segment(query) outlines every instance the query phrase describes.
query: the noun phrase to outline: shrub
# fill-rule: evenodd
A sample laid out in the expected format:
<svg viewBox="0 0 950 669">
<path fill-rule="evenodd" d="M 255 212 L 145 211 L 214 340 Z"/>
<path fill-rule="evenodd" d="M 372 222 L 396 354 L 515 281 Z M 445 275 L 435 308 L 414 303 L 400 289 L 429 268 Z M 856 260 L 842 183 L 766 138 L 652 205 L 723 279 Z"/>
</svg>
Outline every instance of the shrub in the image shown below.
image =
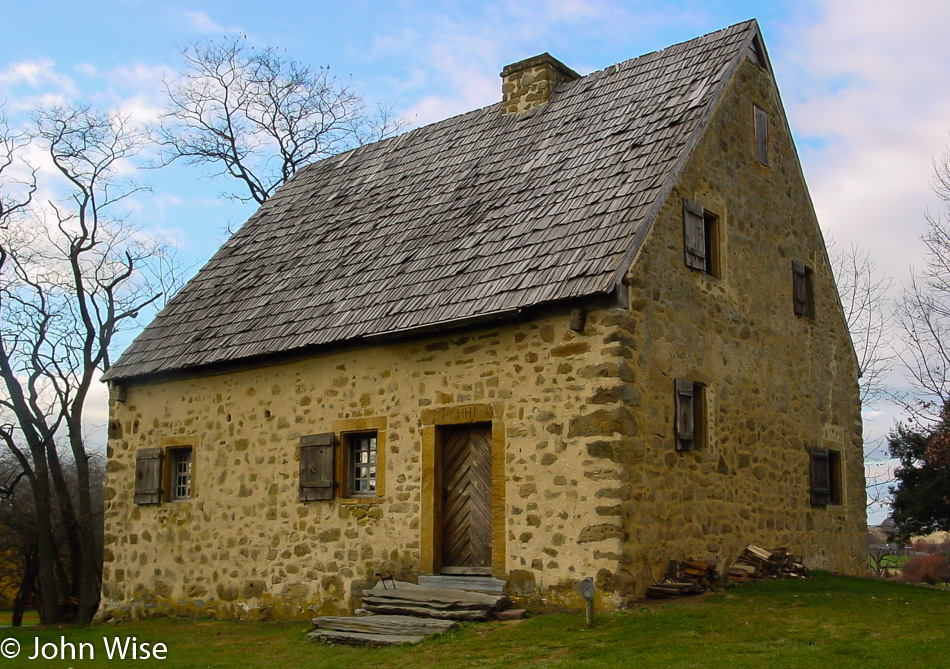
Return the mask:
<svg viewBox="0 0 950 669">
<path fill-rule="evenodd" d="M 945 554 L 937 553 L 929 553 L 924 555 L 913 556 L 905 562 L 902 568 L 902 574 L 903 580 L 913 583 L 923 582 L 933 585 L 950 581 L 950 562 Z"/>
</svg>

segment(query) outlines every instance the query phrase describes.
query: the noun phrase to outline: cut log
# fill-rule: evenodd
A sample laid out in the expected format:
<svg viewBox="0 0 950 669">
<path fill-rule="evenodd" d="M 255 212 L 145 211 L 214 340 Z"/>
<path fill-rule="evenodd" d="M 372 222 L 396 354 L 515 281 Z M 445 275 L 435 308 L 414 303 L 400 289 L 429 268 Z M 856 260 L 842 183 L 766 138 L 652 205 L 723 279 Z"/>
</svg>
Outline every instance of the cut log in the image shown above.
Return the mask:
<svg viewBox="0 0 950 669">
<path fill-rule="evenodd" d="M 772 558 L 772 553 L 765 549 L 750 543 L 745 550 L 745 552 L 754 559 L 763 562 L 769 562 Z"/>
</svg>

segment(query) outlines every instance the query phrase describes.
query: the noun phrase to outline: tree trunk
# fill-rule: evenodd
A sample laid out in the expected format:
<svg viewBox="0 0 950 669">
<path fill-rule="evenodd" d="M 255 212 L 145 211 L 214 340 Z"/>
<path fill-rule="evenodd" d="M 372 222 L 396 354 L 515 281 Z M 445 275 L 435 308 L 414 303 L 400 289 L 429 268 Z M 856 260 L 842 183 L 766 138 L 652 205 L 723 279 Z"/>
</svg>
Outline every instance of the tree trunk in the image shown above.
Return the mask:
<svg viewBox="0 0 950 669">
<path fill-rule="evenodd" d="M 34 501 L 36 512 L 37 546 L 36 553 L 39 606 L 40 621 L 44 624 L 57 624 L 60 618 L 59 593 L 55 566 L 56 554 L 51 517 L 51 510 L 48 479 L 46 475 L 45 466 L 38 466 L 37 471 L 37 483 L 34 487 Z"/>
<path fill-rule="evenodd" d="M 101 567 L 94 523 L 102 523 L 102 518 L 95 513 L 93 508 L 88 457 L 83 442 L 80 422 L 70 418 L 68 422 L 71 448 L 73 453 L 77 476 L 77 492 L 79 515 L 73 516 L 75 535 L 78 541 L 76 552 L 78 559 L 73 562 L 74 591 L 78 601 L 77 621 L 90 623 L 99 607 L 101 586 Z M 86 387 L 85 382 L 79 389 L 73 408 L 75 415 L 81 416 Z"/>
<path fill-rule="evenodd" d="M 36 580 L 37 572 L 36 555 L 34 550 L 30 550 L 24 557 L 24 572 L 13 605 L 12 621 L 11 622 L 12 627 L 21 627 L 23 618 L 27 606 L 36 589 Z"/>
</svg>

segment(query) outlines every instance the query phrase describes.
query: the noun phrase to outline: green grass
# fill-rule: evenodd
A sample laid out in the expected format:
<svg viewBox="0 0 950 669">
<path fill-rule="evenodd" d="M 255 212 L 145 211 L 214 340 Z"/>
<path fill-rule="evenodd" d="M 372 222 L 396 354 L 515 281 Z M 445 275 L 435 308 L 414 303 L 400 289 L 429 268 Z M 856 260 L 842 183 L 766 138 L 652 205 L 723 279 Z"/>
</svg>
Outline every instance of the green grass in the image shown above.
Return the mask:
<svg viewBox="0 0 950 669">
<path fill-rule="evenodd" d="M 911 556 L 905 555 L 889 555 L 883 557 L 881 560 L 881 565 L 889 569 L 900 569 Z"/>
<path fill-rule="evenodd" d="M 598 616 L 596 628 L 588 631 L 581 615 L 538 616 L 519 623 L 472 624 L 414 647 L 378 648 L 335 647 L 309 642 L 306 623 L 241 624 L 232 622 L 163 620 L 88 628 L 2 630 L 0 640 L 10 635 L 22 642 L 24 656 L 32 653 L 35 636 L 42 642 L 57 642 L 61 636 L 72 643 L 93 642 L 96 660 L 56 662 L 0 659 L 0 667 L 74 667 L 78 669 L 124 665 L 130 661 L 106 661 L 101 639 L 134 635 L 139 641 L 162 642 L 168 646 L 168 660 L 133 662 L 133 666 L 179 668 L 309 667 L 419 669 L 534 666 L 667 668 L 672 667 L 808 667 L 893 668 L 912 658 L 915 666 L 950 666 L 950 642 L 944 630 L 950 612 L 950 592 L 889 581 L 878 581 L 817 574 L 808 581 L 777 581 L 747 585 L 703 598 L 688 598 L 627 612 Z"/>
<path fill-rule="evenodd" d="M 38 613 L 34 610 L 29 610 L 24 613 L 23 620 L 23 625 L 36 625 L 39 621 Z M 12 610 L 0 610 L 0 627 L 11 625 L 12 615 Z"/>
</svg>

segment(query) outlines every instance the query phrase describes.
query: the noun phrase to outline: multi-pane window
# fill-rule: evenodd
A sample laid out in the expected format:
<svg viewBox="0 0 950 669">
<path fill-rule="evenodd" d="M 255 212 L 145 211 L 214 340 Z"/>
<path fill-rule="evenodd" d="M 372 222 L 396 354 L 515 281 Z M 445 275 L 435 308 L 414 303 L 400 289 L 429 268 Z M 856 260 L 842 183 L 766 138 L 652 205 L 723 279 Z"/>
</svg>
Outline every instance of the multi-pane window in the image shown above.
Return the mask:
<svg viewBox="0 0 950 669">
<path fill-rule="evenodd" d="M 380 458 L 379 431 L 344 432 L 338 438 L 333 432 L 301 436 L 300 445 L 299 497 L 301 501 L 328 500 L 336 498 L 377 498 L 384 482 L 378 478 L 378 462 Z M 381 446 L 385 451 L 384 441 Z"/>
<path fill-rule="evenodd" d="M 375 433 L 348 435 L 347 441 L 349 446 L 348 461 L 348 491 L 351 496 L 375 496 L 377 479 L 377 437 Z"/>
<path fill-rule="evenodd" d="M 184 500 L 191 498 L 192 449 L 189 448 L 179 448 L 171 451 L 170 481 L 170 500 Z"/>
</svg>

